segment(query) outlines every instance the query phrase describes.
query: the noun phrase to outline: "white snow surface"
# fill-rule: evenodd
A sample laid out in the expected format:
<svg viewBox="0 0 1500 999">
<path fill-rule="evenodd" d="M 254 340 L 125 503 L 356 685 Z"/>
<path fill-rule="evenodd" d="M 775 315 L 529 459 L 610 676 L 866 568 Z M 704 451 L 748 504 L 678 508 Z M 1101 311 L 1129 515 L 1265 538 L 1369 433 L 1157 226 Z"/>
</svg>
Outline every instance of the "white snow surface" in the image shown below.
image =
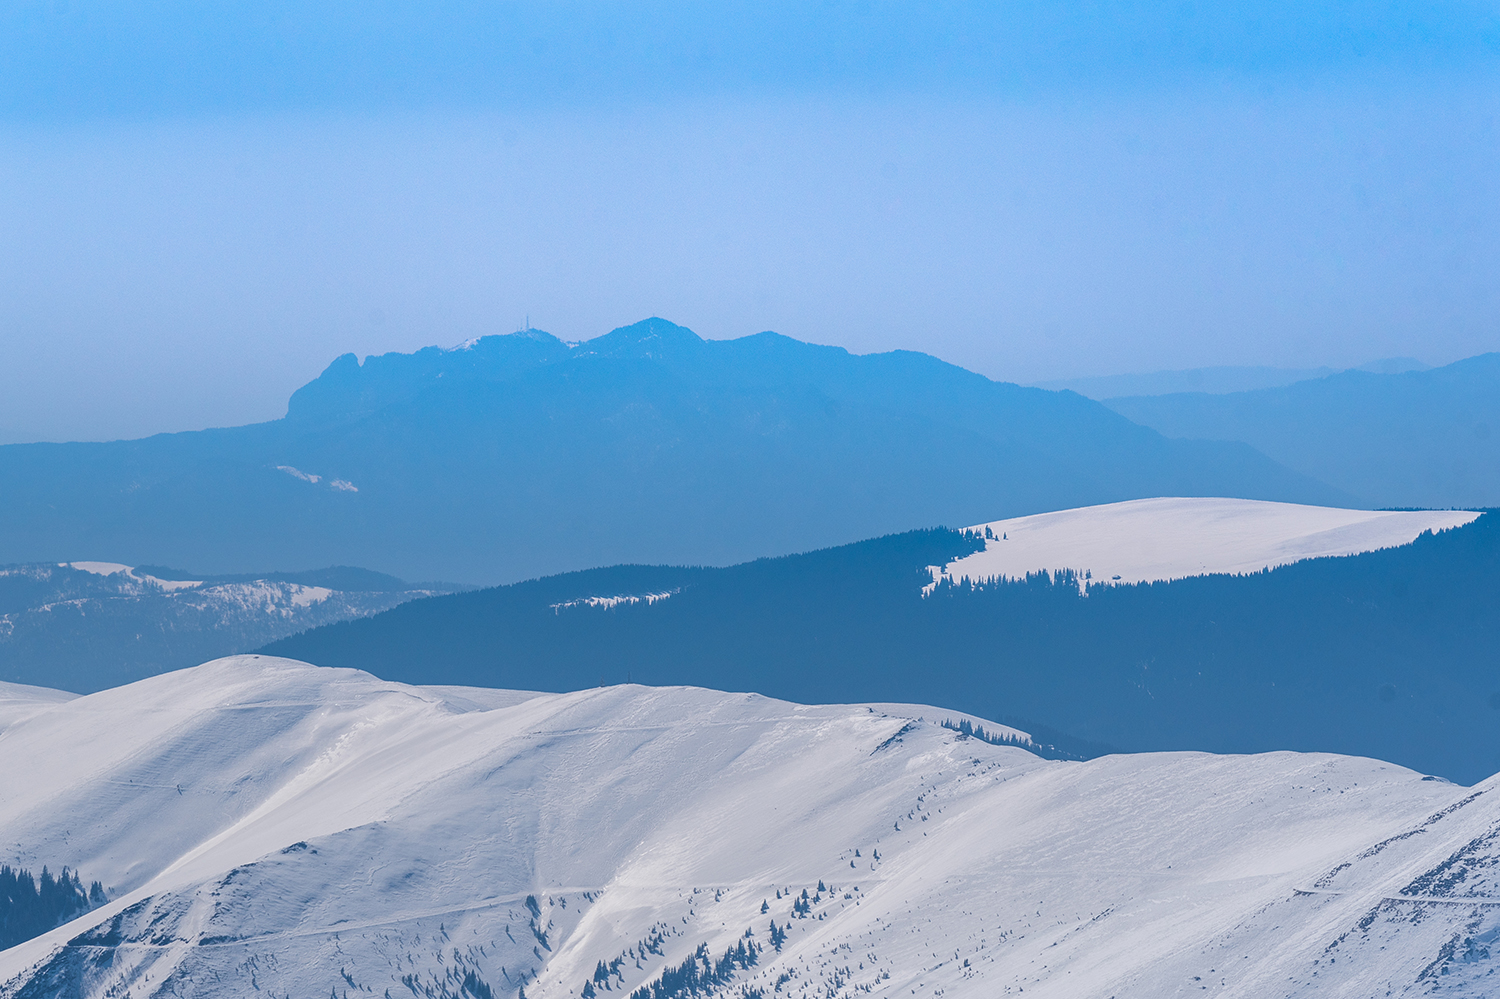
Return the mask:
<svg viewBox="0 0 1500 999">
<path fill-rule="evenodd" d="M 137 573 L 134 567 L 118 563 L 91 561 L 60 563 L 60 566 L 107 577 L 120 574 L 137 583 L 147 583 L 167 592 L 203 586 L 202 580 L 164 580 L 146 573 Z"/>
<path fill-rule="evenodd" d="M 1227 498 L 1154 498 L 1053 512 L 976 525 L 968 530 L 989 534 L 984 550 L 932 569 L 934 587 L 943 577 L 976 583 L 995 578 L 1016 579 L 1037 571 L 1075 570 L 1081 578 L 1088 572 L 1092 583 L 1134 583 L 1170 580 L 1200 575 L 1252 573 L 1313 558 L 1349 555 L 1409 544 L 1426 531 L 1441 531 L 1470 523 L 1480 515 L 1469 511 L 1368 511 Z"/>
<path fill-rule="evenodd" d="M 80 562 L 62 563 L 63 566 L 97 575 L 108 576 L 123 572 L 128 573 L 133 572 L 133 567 L 118 563 L 91 561 L 78 561 Z"/>
<path fill-rule="evenodd" d="M 0 682 L 0 733 L 13 724 L 58 704 L 78 697 L 74 693 L 18 683 Z"/>
<path fill-rule="evenodd" d="M 164 580 L 124 564 L 101 562 L 72 562 L 59 565 L 103 576 L 123 575 L 130 583 L 156 588 L 196 607 L 205 609 L 216 606 L 227 616 L 235 614 L 294 616 L 297 612 L 325 602 L 339 592 L 325 587 L 270 580 L 259 580 L 237 583 L 220 583 L 206 587 L 203 580 Z M 182 593 L 191 590 L 199 591 L 194 593 Z"/>
<path fill-rule="evenodd" d="M 413 687 L 286 660 L 240 656 L 54 704 L 0 731 L 0 846 L 9 864 L 70 866 L 109 887 L 113 901 L 58 930 L 0 953 L 0 997 L 481 996 L 580 997 L 603 961 L 595 993 L 627 996 L 705 948 L 714 961 L 743 940 L 760 948 L 757 961 L 701 984 L 697 996 L 853 999 L 858 996 L 1051 997 L 1494 995 L 1490 951 L 1500 937 L 1500 801 L 1494 781 L 1462 788 L 1377 761 L 1324 755 L 1131 754 L 1065 764 L 962 737 L 934 722 L 955 714 L 917 705 L 796 705 L 749 694 L 627 685 L 556 694 Z M 788 936 L 773 948 L 771 923 Z M 806 889 L 809 913 L 793 916 Z"/>
</svg>

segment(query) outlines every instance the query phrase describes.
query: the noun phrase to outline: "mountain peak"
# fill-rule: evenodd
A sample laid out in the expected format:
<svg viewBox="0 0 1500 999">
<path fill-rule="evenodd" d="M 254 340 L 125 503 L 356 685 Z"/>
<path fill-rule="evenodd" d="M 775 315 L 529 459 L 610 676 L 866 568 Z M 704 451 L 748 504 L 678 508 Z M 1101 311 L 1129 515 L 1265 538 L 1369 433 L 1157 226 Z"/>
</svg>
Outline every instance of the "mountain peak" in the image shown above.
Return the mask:
<svg viewBox="0 0 1500 999">
<path fill-rule="evenodd" d="M 575 356 L 659 357 L 666 353 L 693 349 L 703 344 L 704 340 L 690 329 L 657 317 L 652 317 L 630 325 L 618 328 L 604 335 L 585 342 L 575 349 Z"/>
<path fill-rule="evenodd" d="M 445 353 L 483 352 L 498 350 L 503 350 L 523 342 L 532 342 L 547 345 L 562 344 L 561 340 L 552 334 L 540 329 L 529 327 L 509 334 L 489 334 L 472 338 L 446 350 Z"/>
<path fill-rule="evenodd" d="M 354 354 L 345 354 L 335 360 L 318 378 L 297 390 L 289 401 L 288 418 L 336 420 L 366 415 L 390 404 L 407 401 L 434 385 L 470 381 L 504 380 L 528 369 L 568 358 L 569 348 L 557 337 L 536 328 L 508 334 L 488 335 L 463 342 L 452 348 L 428 347 L 409 354 L 396 352 L 366 357 L 362 365 Z"/>
</svg>

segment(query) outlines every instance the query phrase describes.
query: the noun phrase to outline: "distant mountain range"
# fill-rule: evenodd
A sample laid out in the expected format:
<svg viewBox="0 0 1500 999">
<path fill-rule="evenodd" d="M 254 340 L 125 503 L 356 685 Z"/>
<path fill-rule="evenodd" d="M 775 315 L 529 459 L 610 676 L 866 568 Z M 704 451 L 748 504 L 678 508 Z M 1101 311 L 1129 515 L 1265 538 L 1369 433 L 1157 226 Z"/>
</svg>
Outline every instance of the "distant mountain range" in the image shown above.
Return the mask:
<svg viewBox="0 0 1500 999">
<path fill-rule="evenodd" d="M 75 699 L 0 687 L 0 838 L 22 870 L 70 869 L 108 894 L 71 922 L 0 952 L 0 999 L 242 999 L 247 996 L 448 999 L 787 999 L 1236 996 L 1247 997 L 1492 996 L 1500 896 L 1497 780 L 1466 789 L 1375 760 L 1323 755 L 1116 755 L 1084 762 L 1053 762 L 979 736 L 1020 736 L 992 722 L 918 704 L 801 705 L 752 695 L 627 685 L 562 694 L 408 686 L 283 660 L 240 656 Z"/>
<path fill-rule="evenodd" d="M 1337 374 L 1341 369 L 1386 374 L 1425 370 L 1431 367 L 1413 358 L 1387 358 L 1348 369 L 1326 367 L 1298 369 L 1269 366 L 1222 366 L 1064 379 L 1036 383 L 1036 387 L 1054 390 L 1070 390 L 1096 400 L 1130 396 L 1193 392 L 1220 394 L 1282 386 Z"/>
<path fill-rule="evenodd" d="M 1106 399 L 1105 404 L 1136 422 L 1153 428 L 1172 438 L 1244 441 L 1286 466 L 1330 484 L 1372 506 L 1470 507 L 1500 505 L 1500 353 L 1487 353 L 1435 369 L 1392 374 L 1350 371 L 1285 386 L 1227 394 L 1189 393 Z"/>
<path fill-rule="evenodd" d="M 386 610 L 408 600 L 455 591 L 447 584 L 412 585 L 387 575 L 345 566 L 307 572 L 209 576 L 156 567 L 90 562 L 0 565 L 0 679 L 88 692 L 241 651 L 316 626 Z"/>
<path fill-rule="evenodd" d="M 805 702 L 920 701 L 1016 725 L 1062 750 L 1084 757 L 1107 751 L 1201 750 L 1241 753 L 1291 749 L 1373 756 L 1468 784 L 1500 771 L 1500 676 L 1495 670 L 1500 621 L 1500 519 L 1493 515 L 1391 514 L 1416 519 L 1398 536 L 1349 511 L 1310 510 L 1289 520 L 1213 500 L 1145 505 L 1156 524 L 1077 511 L 1026 520 L 1062 522 L 1055 544 L 1093 538 L 1094 553 L 1024 556 L 998 574 L 1008 545 L 1026 543 L 1016 521 L 964 531 L 928 530 L 721 569 L 625 565 L 408 603 L 373 617 L 323 627 L 269 644 L 261 652 L 325 665 L 363 668 L 390 680 L 561 691 L 628 682 L 751 691 Z M 1104 586 L 1113 575 L 1161 582 Z M 1431 535 L 1425 526 L 1469 523 Z M 1146 575 L 1129 562 L 1156 560 Z"/>
<path fill-rule="evenodd" d="M 1081 396 L 999 383 L 917 352 L 857 356 L 767 333 L 730 341 L 704 341 L 686 329 L 655 318 L 574 346 L 539 331 L 481 338 L 458 349 L 340 359 L 292 396 L 286 418 L 269 423 L 108 443 L 0 446 L 0 562 L 96 560 L 193 565 L 218 574 L 333 564 L 366 565 L 407 578 L 500 582 L 617 562 L 724 564 L 906 530 L 1156 495 L 1226 495 L 1347 506 L 1352 496 L 1304 471 L 1290 471 L 1243 443 L 1171 440 Z"/>
</svg>

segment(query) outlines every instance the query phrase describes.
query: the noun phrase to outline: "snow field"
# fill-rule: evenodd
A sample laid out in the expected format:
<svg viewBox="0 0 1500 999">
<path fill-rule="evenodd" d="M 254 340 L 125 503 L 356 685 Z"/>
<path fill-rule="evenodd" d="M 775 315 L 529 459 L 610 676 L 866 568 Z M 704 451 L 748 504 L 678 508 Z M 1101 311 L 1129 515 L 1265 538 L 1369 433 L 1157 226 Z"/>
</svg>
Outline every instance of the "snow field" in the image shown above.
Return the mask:
<svg viewBox="0 0 1500 999">
<path fill-rule="evenodd" d="M 75 867 L 111 888 L 113 902 L 46 936 L 0 953 L 0 995 L 364 995 L 493 996 L 582 997 L 584 986 L 625 997 L 691 960 L 702 945 L 713 962 L 744 940 L 759 948 L 757 961 L 705 984 L 699 994 L 747 997 L 971 996 L 1367 995 L 1418 989 L 1450 940 L 1484 936 L 1465 893 L 1487 892 L 1497 850 L 1481 841 L 1500 821 L 1490 784 L 1464 789 L 1373 760 L 1285 753 L 1243 757 L 1174 752 L 1059 764 L 962 736 L 935 723 L 958 715 L 927 706 L 806 705 L 691 688 L 610 687 L 558 695 L 407 686 L 284 660 L 240 656 L 85 697 L 53 702 L 0 730 L 0 840 L 13 863 Z M 1455 943 L 1442 988 L 1474 987 L 1485 967 Z M 1430 902 L 1399 900 L 1418 881 Z M 778 953 L 770 923 L 788 933 Z"/>
<path fill-rule="evenodd" d="M 0 733 L 13 724 L 58 704 L 76 698 L 76 694 L 47 688 L 0 681 Z"/>
<path fill-rule="evenodd" d="M 1470 511 L 1430 511 L 1408 512 L 1350 510 L 1263 501 L 1217 498 L 1155 498 L 1047 513 L 976 525 L 968 529 L 986 535 L 985 549 L 932 570 L 934 587 L 942 578 L 978 583 L 991 578 L 1022 578 L 1029 572 L 1075 569 L 1081 579 L 1088 572 L 1093 583 L 1133 583 L 1172 580 L 1196 575 L 1251 573 L 1311 558 L 1348 555 L 1409 544 L 1426 531 L 1441 531 L 1468 524 L 1480 515 Z"/>
</svg>

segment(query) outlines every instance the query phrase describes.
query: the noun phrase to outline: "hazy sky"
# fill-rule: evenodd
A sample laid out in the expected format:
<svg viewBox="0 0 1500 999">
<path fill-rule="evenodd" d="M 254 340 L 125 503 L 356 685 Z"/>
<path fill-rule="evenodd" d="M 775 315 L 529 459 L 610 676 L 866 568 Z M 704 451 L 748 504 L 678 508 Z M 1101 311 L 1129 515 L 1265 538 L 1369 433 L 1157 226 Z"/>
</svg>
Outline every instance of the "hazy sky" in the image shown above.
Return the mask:
<svg viewBox="0 0 1500 999">
<path fill-rule="evenodd" d="M 919 348 L 1001 379 L 1020 381 L 1219 364 L 1346 365 L 1401 354 L 1440 364 L 1500 345 L 1500 3 L 1301 2 L 881 3 L 605 3 L 131 3 L 48 0 L 4 4 L 0 18 L 0 441 L 119 437 L 280 417 L 288 394 L 340 354 L 405 350 L 533 325 L 576 340 L 655 314 L 722 338 L 768 329 L 861 351 Z"/>
</svg>

